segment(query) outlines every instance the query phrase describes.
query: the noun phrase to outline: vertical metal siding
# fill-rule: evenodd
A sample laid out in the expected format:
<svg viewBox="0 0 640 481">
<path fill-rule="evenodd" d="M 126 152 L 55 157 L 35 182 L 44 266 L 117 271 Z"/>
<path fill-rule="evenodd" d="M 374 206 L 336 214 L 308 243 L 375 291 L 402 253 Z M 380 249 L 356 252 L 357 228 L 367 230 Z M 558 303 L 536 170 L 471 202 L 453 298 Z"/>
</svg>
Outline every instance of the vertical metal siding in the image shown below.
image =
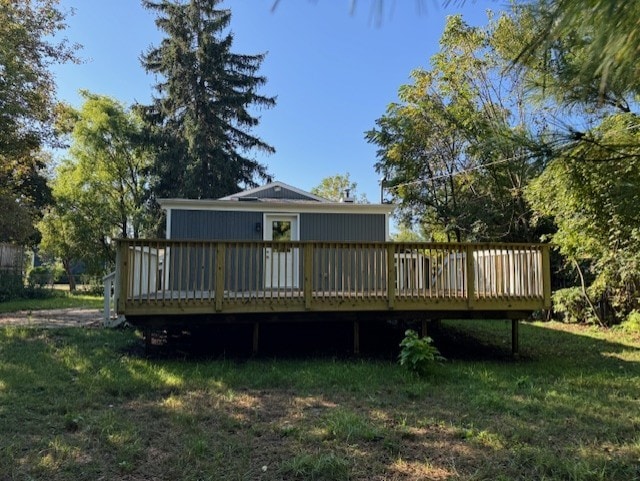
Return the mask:
<svg viewBox="0 0 640 481">
<path fill-rule="evenodd" d="M 335 214 L 301 213 L 300 218 L 300 240 L 329 241 L 353 241 L 370 242 L 386 240 L 386 220 L 384 214 Z"/>
<path fill-rule="evenodd" d="M 210 211 L 190 210 L 172 210 L 171 238 L 175 240 L 185 239 L 196 240 L 263 240 L 263 212 Z M 326 214 L 300 213 L 300 240 L 306 240 L 342 242 L 347 241 L 385 241 L 386 231 L 385 216 L 378 214 Z M 174 248 L 172 256 L 175 260 L 181 259 L 182 270 L 178 272 L 174 271 L 172 275 L 177 277 L 168 283 L 173 286 L 180 277 L 191 289 L 199 290 L 210 284 L 211 273 L 201 270 L 210 263 L 210 258 L 215 253 L 207 253 L 202 256 L 197 255 L 192 247 Z M 239 279 L 235 274 L 229 274 L 225 281 L 225 289 L 235 285 L 244 287 L 249 286 L 262 288 L 263 276 L 263 259 L 259 258 L 257 264 L 259 287 L 254 278 L 245 278 L 245 273 L 239 273 Z M 337 269 L 347 265 L 352 272 L 356 270 L 355 260 L 346 255 L 335 260 Z M 303 276 L 304 262 L 300 255 L 299 266 L 300 280 Z M 242 253 L 234 251 L 228 253 L 230 262 Z M 346 286 L 334 285 L 332 280 L 330 288 L 341 289 Z M 262 226 L 260 232 L 255 231 L 258 223 Z M 347 284 L 354 284 L 350 279 Z"/>
<path fill-rule="evenodd" d="M 214 211 L 194 210 L 173 210 L 171 221 L 171 238 L 176 240 L 185 239 L 210 240 L 262 240 L 263 236 L 262 229 L 262 212 L 254 212 Z M 256 224 L 260 224 L 261 228 L 260 232 L 256 231 Z"/>
</svg>

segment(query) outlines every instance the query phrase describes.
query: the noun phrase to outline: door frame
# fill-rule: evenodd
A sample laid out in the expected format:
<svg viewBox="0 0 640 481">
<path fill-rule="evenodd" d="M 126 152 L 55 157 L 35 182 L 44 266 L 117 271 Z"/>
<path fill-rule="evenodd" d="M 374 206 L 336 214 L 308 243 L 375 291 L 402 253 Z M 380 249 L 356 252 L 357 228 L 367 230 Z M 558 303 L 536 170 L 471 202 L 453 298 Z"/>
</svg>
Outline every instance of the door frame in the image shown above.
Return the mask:
<svg viewBox="0 0 640 481">
<path fill-rule="evenodd" d="M 292 222 L 291 235 L 291 241 L 296 241 L 300 240 L 300 214 L 296 213 L 283 213 L 265 212 L 263 215 L 263 241 L 272 241 L 272 233 L 271 222 L 275 220 L 288 220 Z M 291 266 L 292 264 L 292 272 L 291 287 L 296 288 L 300 288 L 299 280 L 300 276 L 299 269 L 299 254 L 298 249 L 294 249 L 292 252 Z M 267 257 L 274 254 L 270 248 L 265 248 L 264 255 L 264 285 L 266 289 L 279 288 L 278 285 L 271 285 L 271 279 L 268 275 L 267 266 Z"/>
</svg>

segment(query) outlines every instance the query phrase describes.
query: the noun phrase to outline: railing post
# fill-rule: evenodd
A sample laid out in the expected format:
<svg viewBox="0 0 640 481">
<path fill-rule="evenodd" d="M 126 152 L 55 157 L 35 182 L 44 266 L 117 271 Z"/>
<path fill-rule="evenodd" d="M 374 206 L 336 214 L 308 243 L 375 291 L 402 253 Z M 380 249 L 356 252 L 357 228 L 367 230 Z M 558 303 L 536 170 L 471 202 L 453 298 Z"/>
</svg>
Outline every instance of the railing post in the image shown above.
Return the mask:
<svg viewBox="0 0 640 481">
<path fill-rule="evenodd" d="M 542 246 L 542 267 L 543 273 L 542 277 L 543 281 L 543 305 L 545 309 L 551 309 L 551 278 L 550 255 L 550 246 L 547 244 Z"/>
<path fill-rule="evenodd" d="M 387 243 L 387 283 L 388 305 L 389 309 L 393 309 L 394 307 L 396 292 L 396 277 L 395 254 L 395 248 L 396 246 L 392 243 Z"/>
<path fill-rule="evenodd" d="M 111 290 L 113 286 L 113 278 L 111 274 L 103 278 L 104 301 L 103 322 L 103 326 L 107 327 L 111 318 Z"/>
<path fill-rule="evenodd" d="M 215 308 L 216 312 L 220 312 L 222 309 L 224 293 L 225 264 L 225 244 L 219 241 L 216 245 L 216 259 L 215 263 L 216 267 L 215 278 Z"/>
<path fill-rule="evenodd" d="M 125 314 L 125 310 L 128 297 L 129 271 L 129 246 L 126 240 L 120 239 L 117 240 L 116 263 L 116 286 L 114 290 L 114 295 L 116 295 L 116 314 Z"/>
<path fill-rule="evenodd" d="M 312 299 L 313 291 L 312 293 L 313 270 L 313 244 L 309 243 L 305 243 L 303 250 L 304 273 L 303 284 L 303 290 L 305 309 L 309 310 L 312 306 Z"/>
<path fill-rule="evenodd" d="M 475 302 L 475 265 L 474 254 L 475 246 L 470 244 L 466 246 L 466 270 L 467 292 L 467 304 L 470 309 L 472 309 Z"/>
</svg>

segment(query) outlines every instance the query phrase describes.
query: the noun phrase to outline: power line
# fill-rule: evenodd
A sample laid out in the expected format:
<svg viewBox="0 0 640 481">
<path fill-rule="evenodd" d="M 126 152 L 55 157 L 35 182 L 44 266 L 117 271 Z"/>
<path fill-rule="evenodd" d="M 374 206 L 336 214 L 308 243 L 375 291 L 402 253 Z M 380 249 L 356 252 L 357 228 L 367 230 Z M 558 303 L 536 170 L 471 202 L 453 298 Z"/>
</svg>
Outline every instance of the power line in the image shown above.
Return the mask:
<svg viewBox="0 0 640 481">
<path fill-rule="evenodd" d="M 461 174 L 473 172 L 489 166 L 500 164 L 512 161 L 526 158 L 528 157 L 524 155 L 520 155 L 509 158 L 499 160 L 480 165 L 448 174 L 442 174 L 425 179 L 421 179 L 405 182 L 391 186 L 387 186 L 387 190 L 394 190 L 398 188 L 411 185 L 415 185 L 445 178 L 453 177 Z"/>
</svg>

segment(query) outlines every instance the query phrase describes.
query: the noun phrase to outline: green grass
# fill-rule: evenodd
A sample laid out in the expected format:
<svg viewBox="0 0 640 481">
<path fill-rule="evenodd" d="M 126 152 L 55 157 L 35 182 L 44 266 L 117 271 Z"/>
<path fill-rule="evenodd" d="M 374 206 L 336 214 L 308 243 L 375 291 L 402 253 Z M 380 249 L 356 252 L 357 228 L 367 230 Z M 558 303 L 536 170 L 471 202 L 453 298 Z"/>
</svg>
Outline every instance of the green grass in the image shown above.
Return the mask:
<svg viewBox="0 0 640 481">
<path fill-rule="evenodd" d="M 432 336 L 448 361 L 436 366 L 427 377 L 419 378 L 394 363 L 378 360 L 306 359 L 207 360 L 149 359 L 142 356 L 142 340 L 132 330 L 0 328 L 0 479 L 74 480 L 115 479 L 200 480 L 367 480 L 372 479 L 533 480 L 640 480 L 640 338 L 627 333 L 555 324 L 526 324 L 521 327 L 521 360 L 509 360 L 509 324 L 498 321 L 450 321 Z"/>
<path fill-rule="evenodd" d="M 0 302 L 0 313 L 16 312 L 24 310 L 29 311 L 51 309 L 76 308 L 86 308 L 99 309 L 103 308 L 104 297 L 85 294 L 74 294 L 59 290 L 53 290 L 46 293 L 46 297 L 33 299 L 21 299 L 3 302 Z"/>
</svg>

